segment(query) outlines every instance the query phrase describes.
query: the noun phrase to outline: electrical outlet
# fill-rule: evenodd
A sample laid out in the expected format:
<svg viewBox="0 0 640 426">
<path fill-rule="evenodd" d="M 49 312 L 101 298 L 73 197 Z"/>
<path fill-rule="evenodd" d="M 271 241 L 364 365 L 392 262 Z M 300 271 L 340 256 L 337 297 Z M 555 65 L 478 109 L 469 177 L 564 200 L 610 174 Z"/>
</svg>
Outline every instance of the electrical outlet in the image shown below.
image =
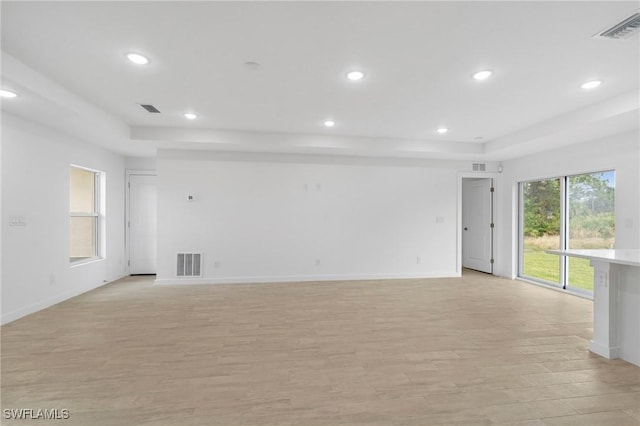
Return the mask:
<svg viewBox="0 0 640 426">
<path fill-rule="evenodd" d="M 596 285 L 602 287 L 607 287 L 608 283 L 608 275 L 606 272 L 598 271 L 600 272 L 596 272 L 595 277 Z"/>
</svg>

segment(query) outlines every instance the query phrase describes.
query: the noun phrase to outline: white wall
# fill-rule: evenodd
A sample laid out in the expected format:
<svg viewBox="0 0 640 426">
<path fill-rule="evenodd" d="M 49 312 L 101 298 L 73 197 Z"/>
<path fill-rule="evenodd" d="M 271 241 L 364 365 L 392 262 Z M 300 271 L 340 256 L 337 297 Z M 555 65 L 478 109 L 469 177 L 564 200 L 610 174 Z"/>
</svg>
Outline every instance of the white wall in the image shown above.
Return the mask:
<svg viewBox="0 0 640 426">
<path fill-rule="evenodd" d="M 126 157 L 126 170 L 145 171 L 155 171 L 157 168 L 157 161 L 155 157 Z"/>
<path fill-rule="evenodd" d="M 124 275 L 124 193 L 125 159 L 120 156 L 4 112 L 2 118 L 2 306 L 2 323 L 8 322 L 109 282 Z M 75 164 L 106 172 L 106 258 L 89 264 L 69 267 L 69 164 Z M 24 217 L 26 226 L 9 226 L 9 217 Z"/>
<path fill-rule="evenodd" d="M 191 282 L 243 282 L 375 278 L 453 276 L 457 275 L 457 170 L 471 164 L 457 162 L 433 161 L 430 166 L 381 160 L 310 158 L 300 156 L 252 155 L 247 156 L 197 152 L 160 151 L 158 162 L 158 283 L 188 282 L 175 276 L 175 255 L 181 251 L 203 253 L 203 278 Z M 188 194 L 195 195 L 195 202 L 185 201 Z"/>
<path fill-rule="evenodd" d="M 635 131 L 584 143 L 504 162 L 503 184 L 504 188 L 501 215 L 505 222 L 502 235 L 498 243 L 498 256 L 509 261 L 501 262 L 498 271 L 498 275 L 512 278 L 517 275 L 518 228 L 518 182 L 530 180 L 608 170 L 616 170 L 616 181 L 615 196 L 616 210 L 615 219 L 616 223 L 615 244 L 616 248 L 640 248 L 640 135 Z"/>
</svg>

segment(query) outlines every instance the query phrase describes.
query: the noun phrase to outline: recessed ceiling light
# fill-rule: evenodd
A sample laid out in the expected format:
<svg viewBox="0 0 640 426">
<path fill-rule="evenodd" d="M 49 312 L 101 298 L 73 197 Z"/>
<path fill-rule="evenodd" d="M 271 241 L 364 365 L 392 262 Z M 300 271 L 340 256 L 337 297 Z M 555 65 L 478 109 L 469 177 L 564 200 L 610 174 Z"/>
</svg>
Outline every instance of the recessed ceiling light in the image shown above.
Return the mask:
<svg viewBox="0 0 640 426">
<path fill-rule="evenodd" d="M 5 98 L 13 98 L 17 97 L 17 94 L 11 91 L 3 89 L 0 89 L 0 97 Z"/>
<path fill-rule="evenodd" d="M 127 59 L 132 62 L 139 65 L 145 65 L 149 63 L 150 62 L 148 58 L 140 54 L 136 53 L 129 53 L 125 55 Z"/>
<path fill-rule="evenodd" d="M 365 75 L 364 72 L 356 70 L 352 71 L 351 71 L 346 75 L 349 80 L 356 81 L 363 79 Z"/>
<path fill-rule="evenodd" d="M 194 113 L 190 113 L 190 112 L 188 113 L 184 113 L 184 117 L 190 120 L 193 120 L 197 118 L 197 115 Z"/>
<path fill-rule="evenodd" d="M 324 126 L 329 127 L 334 127 L 336 123 L 335 122 L 331 120 L 328 120 L 324 122 Z"/>
<path fill-rule="evenodd" d="M 593 80 L 584 83 L 579 86 L 583 89 L 593 89 L 599 86 L 603 83 L 601 80 Z"/>
<path fill-rule="evenodd" d="M 437 133 L 442 134 L 444 134 L 448 132 L 448 128 L 442 127 L 437 129 Z"/>
<path fill-rule="evenodd" d="M 484 70 L 477 72 L 471 76 L 477 80 L 484 80 L 490 77 L 493 73 L 493 71 L 491 70 Z"/>
</svg>

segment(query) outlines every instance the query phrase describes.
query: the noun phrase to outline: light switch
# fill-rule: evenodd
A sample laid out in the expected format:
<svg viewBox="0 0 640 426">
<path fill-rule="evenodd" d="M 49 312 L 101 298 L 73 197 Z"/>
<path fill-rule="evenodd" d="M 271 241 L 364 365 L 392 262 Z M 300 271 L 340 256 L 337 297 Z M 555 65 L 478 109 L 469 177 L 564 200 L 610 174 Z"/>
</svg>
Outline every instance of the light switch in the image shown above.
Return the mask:
<svg viewBox="0 0 640 426">
<path fill-rule="evenodd" d="M 10 216 L 9 219 L 9 226 L 12 227 L 25 227 L 26 225 L 26 218 L 23 216 Z"/>
</svg>

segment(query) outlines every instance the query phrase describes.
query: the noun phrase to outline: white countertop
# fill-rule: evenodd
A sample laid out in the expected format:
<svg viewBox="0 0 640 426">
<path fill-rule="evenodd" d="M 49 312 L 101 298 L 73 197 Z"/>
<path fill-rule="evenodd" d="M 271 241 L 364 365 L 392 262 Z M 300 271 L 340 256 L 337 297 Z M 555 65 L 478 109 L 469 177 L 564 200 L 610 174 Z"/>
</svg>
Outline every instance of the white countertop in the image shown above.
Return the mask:
<svg viewBox="0 0 640 426">
<path fill-rule="evenodd" d="M 570 249 L 568 250 L 548 250 L 547 253 L 559 255 L 567 256 L 606 261 L 613 263 L 640 267 L 640 249 L 606 249 L 578 250 Z"/>
</svg>

